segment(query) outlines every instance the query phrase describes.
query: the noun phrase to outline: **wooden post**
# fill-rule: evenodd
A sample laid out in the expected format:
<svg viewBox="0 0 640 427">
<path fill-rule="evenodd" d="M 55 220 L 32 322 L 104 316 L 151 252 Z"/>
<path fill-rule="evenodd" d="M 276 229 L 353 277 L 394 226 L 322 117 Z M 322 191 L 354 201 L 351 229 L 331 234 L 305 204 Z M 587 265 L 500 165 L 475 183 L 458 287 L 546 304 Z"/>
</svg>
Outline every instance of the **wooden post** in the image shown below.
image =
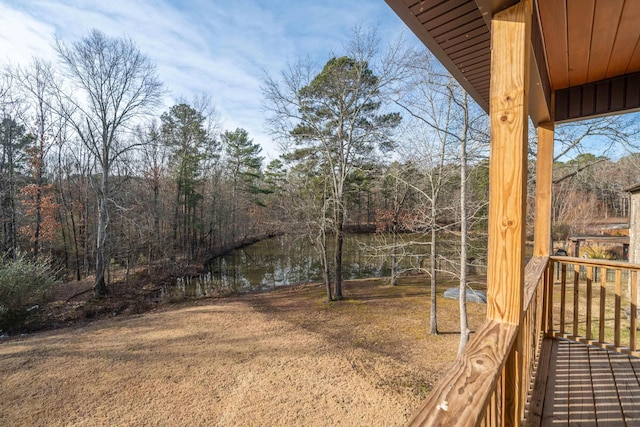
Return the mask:
<svg viewBox="0 0 640 427">
<path fill-rule="evenodd" d="M 534 241 L 534 256 L 547 256 L 552 254 L 553 244 L 551 237 L 552 183 L 554 139 L 554 122 L 546 122 L 538 125 L 538 143 L 536 167 L 536 195 Z M 550 261 L 545 279 L 544 315 L 545 319 L 544 330 L 547 335 L 551 333 L 553 329 L 553 261 Z"/>
<path fill-rule="evenodd" d="M 554 138 L 554 122 L 546 122 L 538 125 L 538 144 L 536 168 L 536 193 L 535 216 L 534 247 L 534 256 L 546 256 L 550 255 L 552 250 L 551 229 L 552 189 L 552 176 L 553 160 Z"/>
<path fill-rule="evenodd" d="M 489 318 L 517 325 L 522 315 L 523 298 L 526 206 L 526 188 L 528 141 L 528 96 L 531 5 L 526 0 L 493 16 L 492 27 L 491 89 L 490 113 L 491 135 L 488 258 L 488 301 L 487 314 Z"/>
<path fill-rule="evenodd" d="M 490 99 L 490 189 L 487 287 L 488 291 L 487 318 L 519 326 L 523 309 L 526 209 L 526 189 L 528 142 L 528 100 L 532 7 L 531 0 L 523 0 L 517 4 L 494 15 L 492 19 L 492 40 Z M 520 334 L 502 372 L 504 377 L 502 425 L 519 426 L 525 403 L 521 400 L 522 352 L 522 338 Z"/>
<path fill-rule="evenodd" d="M 640 187 L 636 186 L 630 191 L 629 227 L 629 231 L 630 243 L 628 249 L 628 259 L 630 263 L 636 264 L 640 264 Z M 635 293 L 638 297 L 635 302 L 638 307 L 640 307 L 640 293 L 637 288 L 640 287 L 640 274 L 637 282 L 630 281 L 630 288 L 636 287 Z"/>
</svg>

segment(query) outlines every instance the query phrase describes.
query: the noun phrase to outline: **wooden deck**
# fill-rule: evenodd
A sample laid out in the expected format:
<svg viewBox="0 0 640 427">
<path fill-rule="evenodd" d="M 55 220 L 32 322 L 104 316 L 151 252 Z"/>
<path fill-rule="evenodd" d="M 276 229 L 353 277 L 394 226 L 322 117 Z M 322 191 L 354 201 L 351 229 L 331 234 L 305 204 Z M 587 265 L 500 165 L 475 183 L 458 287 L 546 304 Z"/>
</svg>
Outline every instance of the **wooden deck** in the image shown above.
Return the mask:
<svg viewBox="0 0 640 427">
<path fill-rule="evenodd" d="M 596 427 L 607 426 L 640 426 L 640 358 L 614 352 L 562 339 L 546 339 L 542 347 L 538 370 L 540 374 L 536 380 L 530 403 L 526 426 L 538 426 L 564 425 Z"/>
</svg>

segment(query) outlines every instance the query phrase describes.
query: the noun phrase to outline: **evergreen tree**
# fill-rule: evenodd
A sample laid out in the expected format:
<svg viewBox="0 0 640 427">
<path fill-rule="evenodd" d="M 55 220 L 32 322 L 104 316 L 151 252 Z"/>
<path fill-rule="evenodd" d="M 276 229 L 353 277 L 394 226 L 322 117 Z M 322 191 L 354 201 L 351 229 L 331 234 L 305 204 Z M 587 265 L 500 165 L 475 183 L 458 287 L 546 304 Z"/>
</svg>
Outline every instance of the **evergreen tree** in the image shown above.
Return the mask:
<svg viewBox="0 0 640 427">
<path fill-rule="evenodd" d="M 188 250 L 192 256 L 197 240 L 197 232 L 201 225 L 197 223 L 196 208 L 203 197 L 200 187 L 202 183 L 203 173 L 202 164 L 205 159 L 215 155 L 218 148 L 216 142 L 209 134 L 205 125 L 206 117 L 201 113 L 189 105 L 182 103 L 173 107 L 161 116 L 161 131 L 162 141 L 169 150 L 169 164 L 174 176 L 176 186 L 175 203 L 173 209 L 172 229 L 174 244 L 173 255 L 180 250 Z"/>
<path fill-rule="evenodd" d="M 400 121 L 400 115 L 396 113 L 381 114 L 380 81 L 369 67 L 367 62 L 344 56 L 330 59 L 319 74 L 307 85 L 301 88 L 298 93 L 300 101 L 299 109 L 300 121 L 292 131 L 298 147 L 308 154 L 310 150 L 320 152 L 330 179 L 330 203 L 333 216 L 335 285 L 334 298 L 342 300 L 342 251 L 346 218 L 345 200 L 347 185 L 351 176 L 358 167 L 367 161 L 377 148 L 388 149 L 392 146 L 389 133 Z"/>
<path fill-rule="evenodd" d="M 246 130 L 239 128 L 234 131 L 226 131 L 221 135 L 222 143 L 225 151 L 231 186 L 233 238 L 237 238 L 237 226 L 241 223 L 246 223 L 247 216 L 250 206 L 246 202 L 259 206 L 265 206 L 260 196 L 270 191 L 262 187 L 262 164 L 263 158 L 260 154 L 262 150 L 259 144 L 255 143 L 250 139 Z M 241 206 L 245 206 L 245 217 L 241 218 L 238 214 Z"/>
<path fill-rule="evenodd" d="M 0 255 L 7 253 L 14 260 L 17 255 L 18 243 L 17 239 L 18 225 L 16 198 L 19 187 L 19 182 L 24 176 L 24 170 L 28 145 L 32 142 L 31 136 L 26 134 L 25 128 L 8 115 L 0 120 L 0 216 L 2 239 L 0 243 Z"/>
</svg>

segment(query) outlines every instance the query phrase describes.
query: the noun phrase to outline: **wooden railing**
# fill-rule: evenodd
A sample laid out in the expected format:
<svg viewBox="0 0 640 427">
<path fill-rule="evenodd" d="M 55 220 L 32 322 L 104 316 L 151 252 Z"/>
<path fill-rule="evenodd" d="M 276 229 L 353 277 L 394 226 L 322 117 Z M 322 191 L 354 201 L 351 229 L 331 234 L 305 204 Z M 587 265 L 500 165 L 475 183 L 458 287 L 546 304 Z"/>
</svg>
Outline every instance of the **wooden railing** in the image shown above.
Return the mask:
<svg viewBox="0 0 640 427">
<path fill-rule="evenodd" d="M 523 419 L 525 404 L 531 383 L 534 366 L 540 346 L 541 332 L 547 328 L 548 307 L 545 303 L 550 287 L 546 286 L 549 276 L 548 257 L 534 257 L 527 265 L 525 272 L 524 308 L 519 326 L 491 320 L 486 320 L 473 337 L 463 352 L 456 360 L 448 374 L 440 380 L 423 405 L 411 418 L 408 425 L 450 426 L 494 426 L 518 424 Z M 515 376 L 508 373 L 516 372 Z"/>
<path fill-rule="evenodd" d="M 549 294 L 550 303 L 554 309 L 549 312 L 549 332 L 556 337 L 562 337 L 616 351 L 638 356 L 637 329 L 638 275 L 640 266 L 623 262 L 553 256 L 550 269 L 554 284 L 553 292 Z"/>
</svg>

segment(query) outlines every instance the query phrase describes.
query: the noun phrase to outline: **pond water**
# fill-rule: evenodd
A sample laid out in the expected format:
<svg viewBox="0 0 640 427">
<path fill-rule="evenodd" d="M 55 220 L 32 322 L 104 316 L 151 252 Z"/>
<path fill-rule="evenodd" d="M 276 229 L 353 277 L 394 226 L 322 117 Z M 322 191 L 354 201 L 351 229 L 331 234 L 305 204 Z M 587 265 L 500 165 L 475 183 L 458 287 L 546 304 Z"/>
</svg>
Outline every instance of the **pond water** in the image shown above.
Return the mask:
<svg viewBox="0 0 640 427">
<path fill-rule="evenodd" d="M 254 292 L 272 289 L 281 286 L 322 281 L 321 263 L 315 249 L 306 237 L 284 235 L 262 241 L 230 253 L 214 260 L 206 274 L 196 277 L 179 278 L 171 291 L 190 297 L 197 297 L 223 292 Z M 343 276 L 344 280 L 390 276 L 391 245 L 389 236 L 365 234 L 345 235 L 343 258 Z M 400 236 L 403 244 L 399 251 L 399 268 L 403 271 L 418 271 L 423 268 L 428 268 L 429 247 L 424 236 L 412 234 Z M 438 251 L 455 252 L 445 242 Z M 442 262 L 440 268 L 447 269 L 446 263 Z"/>
</svg>

